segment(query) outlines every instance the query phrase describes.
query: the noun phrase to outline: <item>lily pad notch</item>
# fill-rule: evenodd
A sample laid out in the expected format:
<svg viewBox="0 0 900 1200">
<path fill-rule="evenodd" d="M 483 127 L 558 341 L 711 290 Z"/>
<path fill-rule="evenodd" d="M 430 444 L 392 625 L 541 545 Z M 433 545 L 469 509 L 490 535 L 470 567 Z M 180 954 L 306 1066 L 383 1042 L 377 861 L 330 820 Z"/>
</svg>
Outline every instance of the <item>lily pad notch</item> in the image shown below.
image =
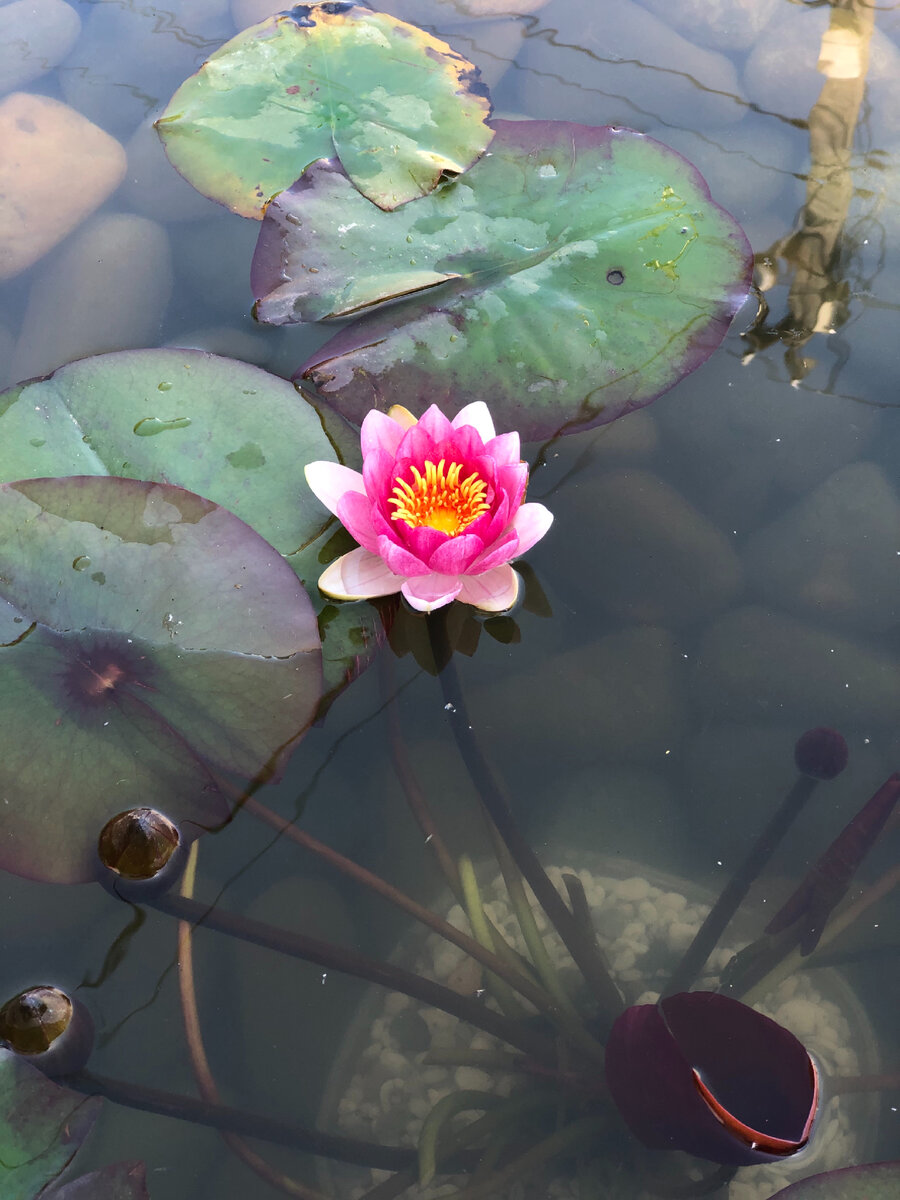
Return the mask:
<svg viewBox="0 0 900 1200">
<path fill-rule="evenodd" d="M 475 67 L 441 40 L 387 14 L 348 3 L 300 4 L 246 29 L 224 44 L 177 90 L 156 126 L 172 165 L 199 191 L 243 216 L 260 219 L 270 198 L 296 181 L 312 161 L 336 154 L 354 185 L 372 203 L 388 211 L 430 192 L 445 176 L 464 173 L 484 151 L 493 135 L 487 124 L 491 101 Z"/>
</svg>

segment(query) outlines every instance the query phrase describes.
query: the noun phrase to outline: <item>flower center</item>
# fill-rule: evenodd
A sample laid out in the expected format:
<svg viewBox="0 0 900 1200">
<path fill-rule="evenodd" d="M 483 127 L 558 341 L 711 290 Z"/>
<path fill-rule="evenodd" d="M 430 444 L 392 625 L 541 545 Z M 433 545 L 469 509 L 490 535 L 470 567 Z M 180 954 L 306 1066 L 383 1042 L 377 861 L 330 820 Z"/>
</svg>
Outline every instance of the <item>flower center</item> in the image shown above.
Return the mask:
<svg viewBox="0 0 900 1200">
<path fill-rule="evenodd" d="M 396 477 L 392 495 L 387 502 L 396 507 L 391 519 L 404 521 L 412 528 L 426 526 L 456 536 L 490 507 L 486 498 L 488 484 L 475 471 L 461 481 L 462 464 L 453 462 L 445 469 L 445 460 L 441 459 L 436 465 L 428 459 L 424 464 L 424 476 L 414 465 L 410 468 L 414 483 Z"/>
</svg>

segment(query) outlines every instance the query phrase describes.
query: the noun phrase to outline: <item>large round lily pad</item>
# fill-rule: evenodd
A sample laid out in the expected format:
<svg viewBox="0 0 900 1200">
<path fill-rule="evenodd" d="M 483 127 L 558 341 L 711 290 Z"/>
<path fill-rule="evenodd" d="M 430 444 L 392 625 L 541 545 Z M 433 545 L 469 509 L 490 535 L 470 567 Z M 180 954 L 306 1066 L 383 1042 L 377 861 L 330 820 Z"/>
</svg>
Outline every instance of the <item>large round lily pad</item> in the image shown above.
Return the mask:
<svg viewBox="0 0 900 1200">
<path fill-rule="evenodd" d="M 793 1184 L 778 1192 L 771 1200 L 895 1200 L 900 1194 L 900 1161 L 871 1164 L 835 1170 Z"/>
<path fill-rule="evenodd" d="M 402 403 L 418 414 L 432 401 L 454 410 L 475 399 L 488 398 L 499 428 L 518 429 L 529 439 L 609 421 L 653 399 L 705 360 L 720 342 L 749 287 L 750 248 L 738 224 L 711 200 L 702 176 L 675 152 L 635 131 L 551 122 L 498 122 L 490 151 L 464 175 L 397 213 L 382 213 L 359 198 L 336 162 L 319 162 L 268 207 L 254 260 L 252 282 L 260 320 L 280 324 L 358 314 L 390 300 L 407 297 L 355 322 L 318 350 L 298 373 L 346 416 L 358 422 L 370 408 Z"/>
<path fill-rule="evenodd" d="M 52 1082 L 41 1071 L 10 1051 L 0 1049 L 0 1194 L 4 1200 L 32 1200 L 65 1169 L 86 1137 L 99 1112 L 102 1101 L 75 1093 Z"/>
<path fill-rule="evenodd" d="M 0 866 L 31 878 L 69 883 L 92 878 L 98 831 L 117 811 L 149 804 L 198 831 L 224 820 L 249 780 L 274 773 L 314 715 L 321 691 L 321 660 L 316 620 L 309 598 L 290 566 L 250 527 L 213 502 L 171 485 L 104 477 L 29 479 L 0 486 L 0 723 L 5 735 L 0 763 L 0 794 L 4 797 Z"/>
<path fill-rule="evenodd" d="M 306 486 L 302 467 L 312 460 L 344 460 L 341 446 L 324 432 L 321 416 L 288 382 L 254 366 L 200 351 L 164 349 L 126 351 L 90 357 L 60 368 L 48 378 L 24 383 L 0 395 L 0 482 L 38 477 L 80 474 L 113 475 L 180 485 L 223 506 L 249 524 L 288 559 L 305 583 L 316 608 L 325 604 L 315 584 L 323 568 L 318 558 L 338 528 Z M 368 604 L 342 608 L 339 618 L 323 626 L 327 692 L 334 690 L 359 671 L 376 641 L 376 619 Z M 3 607 L 0 599 L 0 642 L 11 639 L 3 634 Z"/>
<path fill-rule="evenodd" d="M 392 209 L 432 190 L 444 173 L 464 172 L 485 148 L 493 135 L 485 123 L 491 107 L 475 68 L 438 39 L 391 16 L 346 2 L 297 5 L 241 32 L 222 47 L 175 93 L 157 127 L 172 165 L 200 191 L 242 215 L 259 218 L 271 196 L 293 183 L 313 160 L 336 154 L 359 191 L 381 208 Z"/>
</svg>

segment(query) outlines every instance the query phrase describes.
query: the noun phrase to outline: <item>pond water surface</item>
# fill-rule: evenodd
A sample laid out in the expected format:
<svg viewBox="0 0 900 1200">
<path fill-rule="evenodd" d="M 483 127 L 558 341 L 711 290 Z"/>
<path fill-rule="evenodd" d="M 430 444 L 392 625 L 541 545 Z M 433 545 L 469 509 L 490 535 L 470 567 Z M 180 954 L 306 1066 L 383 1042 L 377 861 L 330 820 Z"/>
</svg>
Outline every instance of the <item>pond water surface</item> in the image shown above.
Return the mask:
<svg viewBox="0 0 900 1200">
<path fill-rule="evenodd" d="M 556 514 L 550 534 L 527 556 L 535 584 L 513 621 L 482 630 L 475 654 L 458 658 L 476 733 L 513 796 L 517 818 L 547 863 L 596 854 L 635 862 L 715 892 L 793 782 L 792 743 L 805 728 L 835 725 L 851 746 L 847 772 L 819 791 L 753 892 L 756 907 L 778 906 L 831 839 L 900 760 L 900 432 L 897 317 L 900 271 L 900 8 L 879 7 L 848 170 L 841 168 L 839 143 L 855 119 L 850 86 L 825 124 L 810 115 L 827 77 L 816 68 L 831 9 L 779 0 L 552 0 L 528 14 L 466 15 L 463 0 L 389 0 L 385 8 L 436 32 L 483 69 L 497 114 L 629 126 L 674 146 L 704 173 L 715 199 L 740 220 L 755 251 L 770 315 L 748 338 L 756 303 L 751 300 L 712 359 L 644 411 L 543 448 L 528 492 Z M 45 373 L 74 358 L 120 348 L 168 346 L 208 348 L 288 377 L 325 337 L 320 331 L 255 326 L 247 273 L 258 227 L 197 194 L 170 169 L 151 125 L 176 86 L 237 29 L 269 13 L 264 0 L 195 0 L 159 7 L 136 0 L 35 0 L 29 64 L 0 47 L 0 89 L 58 100 L 108 133 L 80 177 L 59 186 L 58 213 L 81 211 L 69 235 L 42 254 L 22 246 L 22 265 L 0 284 L 0 386 Z M 398 735 L 455 853 L 483 848 L 466 775 L 450 736 L 440 686 L 414 659 L 385 646 L 380 661 L 341 696 L 295 752 L 283 780 L 260 797 L 271 807 L 427 902 L 442 890 L 433 855 L 406 809 L 390 744 Z M 194 1095 L 178 996 L 174 921 L 150 911 L 143 918 L 94 885 L 52 886 L 3 875 L 0 994 L 45 981 L 80 990 L 97 1023 L 96 1072 Z M 327 1074 L 365 985 L 201 932 L 194 939 L 198 996 L 208 1054 L 224 1103 L 297 1121 L 314 1121 Z M 201 844 L 196 894 L 225 908 L 385 955 L 406 928 L 396 913 L 244 814 Z M 278 1193 L 229 1153 L 214 1130 L 109 1104 L 78 1163 L 83 1171 L 121 1157 L 146 1161 L 153 1200 L 260 1200 Z M 875 907 L 845 946 L 844 970 L 869 1019 L 882 1071 L 898 1069 L 898 897 Z M 876 1093 L 877 1126 L 863 1141 L 872 1159 L 900 1157 L 900 1087 Z M 862 871 L 870 882 L 897 860 L 896 825 Z M 270 1160 L 309 1179 L 310 1161 L 285 1149 L 263 1148 Z"/>
</svg>

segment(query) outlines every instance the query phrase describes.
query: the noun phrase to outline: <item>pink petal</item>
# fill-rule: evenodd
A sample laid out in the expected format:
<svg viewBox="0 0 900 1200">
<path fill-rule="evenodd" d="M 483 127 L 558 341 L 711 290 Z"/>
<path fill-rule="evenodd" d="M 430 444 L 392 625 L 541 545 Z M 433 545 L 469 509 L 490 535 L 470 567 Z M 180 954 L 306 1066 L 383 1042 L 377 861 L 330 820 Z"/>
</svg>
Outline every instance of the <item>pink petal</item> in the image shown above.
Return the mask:
<svg viewBox="0 0 900 1200">
<path fill-rule="evenodd" d="M 467 575 L 479 575 L 513 559 L 519 552 L 519 537 L 513 529 L 509 529 L 501 537 L 488 547 L 482 555 L 471 563 Z"/>
<path fill-rule="evenodd" d="M 428 458 L 433 457 L 435 443 L 445 439 L 435 439 L 421 421 L 409 429 L 404 433 L 396 453 L 396 474 L 400 474 L 411 462 L 419 466 Z M 449 431 L 449 421 L 447 427 Z"/>
<path fill-rule="evenodd" d="M 485 440 L 485 452 L 493 458 L 498 466 L 508 466 L 518 464 L 521 460 L 521 455 L 519 433 L 511 432 L 499 435 L 489 440 Z"/>
<path fill-rule="evenodd" d="M 445 441 L 450 435 L 452 427 L 450 422 L 437 406 L 433 404 L 425 412 L 420 419 L 416 428 L 436 442 Z M 415 429 L 408 432 L 407 437 L 414 433 Z"/>
<path fill-rule="evenodd" d="M 342 556 L 329 565 L 320 577 L 318 583 L 320 589 L 325 595 L 342 600 L 355 600 L 391 594 L 400 590 L 403 580 L 391 572 L 380 557 L 362 548 L 357 548 Z"/>
<path fill-rule="evenodd" d="M 519 577 L 507 563 L 482 574 L 465 576 L 462 581 L 462 586 L 458 594 L 459 599 L 484 611 L 493 612 L 502 612 L 512 607 L 518 597 Z"/>
<path fill-rule="evenodd" d="M 461 461 L 467 467 L 466 474 L 471 468 L 471 460 L 484 456 L 484 445 L 478 430 L 471 426 L 464 426 L 457 431 L 436 449 L 440 456 L 452 461 Z M 493 459 L 487 458 L 493 475 Z"/>
<path fill-rule="evenodd" d="M 509 500 L 507 496 L 501 493 L 499 499 L 495 503 L 492 511 L 480 517 L 468 528 L 468 532 L 476 534 L 481 538 L 486 547 L 491 547 L 496 540 L 501 536 L 510 524 L 509 516 L 510 512 Z"/>
<path fill-rule="evenodd" d="M 377 541 L 377 552 L 384 560 L 390 570 L 404 578 L 412 576 L 423 576 L 429 574 L 429 567 L 408 550 L 386 535 L 379 535 Z"/>
<path fill-rule="evenodd" d="M 373 502 L 379 502 L 391 493 L 396 472 L 394 468 L 394 458 L 383 450 L 375 448 L 365 458 L 363 464 L 363 476 L 365 492 Z"/>
<path fill-rule="evenodd" d="M 373 409 L 364 418 L 361 428 L 361 449 L 364 460 L 374 449 L 380 449 L 394 458 L 405 428 L 390 416 Z"/>
<path fill-rule="evenodd" d="M 511 526 L 518 535 L 519 541 L 518 554 L 524 553 L 546 534 L 553 520 L 553 516 L 545 506 L 539 503 L 534 502 L 522 505 L 513 519 Z"/>
<path fill-rule="evenodd" d="M 375 553 L 377 544 L 377 535 L 372 523 L 372 505 L 368 497 L 357 492 L 346 492 L 339 501 L 336 514 L 341 522 L 360 545 Z"/>
<path fill-rule="evenodd" d="M 498 469 L 498 488 L 508 494 L 510 501 L 510 513 L 514 514 L 518 508 L 524 496 L 528 480 L 528 470 L 525 463 L 520 463 L 513 466 L 504 466 Z"/>
<path fill-rule="evenodd" d="M 447 540 L 433 552 L 429 560 L 429 565 L 433 571 L 450 575 L 458 575 L 464 573 L 472 562 L 483 550 L 484 544 L 480 537 L 463 533 Z"/>
<path fill-rule="evenodd" d="M 458 578 L 440 574 L 430 574 L 406 580 L 401 587 L 402 593 L 413 608 L 419 611 L 428 612 L 450 603 L 460 592 L 463 582 Z"/>
<path fill-rule="evenodd" d="M 486 443 L 495 437 L 495 427 L 487 406 L 484 401 L 476 401 L 463 407 L 453 419 L 452 424 L 453 429 L 457 430 L 466 425 L 474 427 L 480 435 L 482 442 Z"/>
<path fill-rule="evenodd" d="M 403 521 L 393 522 L 396 532 L 396 539 L 402 542 L 414 554 L 425 563 L 430 563 L 431 557 L 437 548 L 445 543 L 450 535 L 427 526 L 410 527 Z"/>
<path fill-rule="evenodd" d="M 327 461 L 316 461 L 306 465 L 304 471 L 307 483 L 315 495 L 333 514 L 337 515 L 337 506 L 342 496 L 349 491 L 365 494 L 365 488 L 362 475 L 358 472 L 340 464 Z"/>
</svg>

